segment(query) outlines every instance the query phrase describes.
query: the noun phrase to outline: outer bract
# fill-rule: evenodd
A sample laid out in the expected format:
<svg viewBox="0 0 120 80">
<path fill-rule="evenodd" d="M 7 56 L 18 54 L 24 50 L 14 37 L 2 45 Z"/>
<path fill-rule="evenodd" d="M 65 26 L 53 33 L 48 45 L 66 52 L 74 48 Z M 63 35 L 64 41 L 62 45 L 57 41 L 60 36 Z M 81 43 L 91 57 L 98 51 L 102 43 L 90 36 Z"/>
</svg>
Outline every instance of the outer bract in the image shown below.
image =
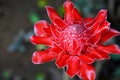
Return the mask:
<svg viewBox="0 0 120 80">
<path fill-rule="evenodd" d="M 50 6 L 46 6 L 46 9 L 49 17 L 51 21 L 51 24 L 49 24 L 44 20 L 39 21 L 35 23 L 34 28 L 34 29 L 36 36 L 32 36 L 31 39 L 30 39 L 33 44 L 44 44 L 48 46 L 49 46 L 49 48 L 45 50 L 41 51 L 37 51 L 33 53 L 32 60 L 33 63 L 36 64 L 41 64 L 52 60 L 56 60 L 56 64 L 58 68 L 62 68 L 66 67 L 67 68 L 66 72 L 68 76 L 73 77 L 76 75 L 77 75 L 84 80 L 95 80 L 95 70 L 93 66 L 91 64 L 96 60 L 101 60 L 108 59 L 110 58 L 109 54 L 112 53 L 116 54 L 120 54 L 120 50 L 118 46 L 114 44 L 106 45 L 103 44 L 103 43 L 112 38 L 120 34 L 119 32 L 115 30 L 110 28 L 110 24 L 107 20 L 106 22 L 107 16 L 107 11 L 103 9 L 102 11 L 101 9 L 95 18 L 82 18 L 80 14 L 77 9 L 73 6 L 73 4 L 70 0 L 66 0 L 68 1 L 65 1 L 63 7 L 64 5 L 65 14 L 64 19 L 61 18 L 54 9 Z"/>
</svg>

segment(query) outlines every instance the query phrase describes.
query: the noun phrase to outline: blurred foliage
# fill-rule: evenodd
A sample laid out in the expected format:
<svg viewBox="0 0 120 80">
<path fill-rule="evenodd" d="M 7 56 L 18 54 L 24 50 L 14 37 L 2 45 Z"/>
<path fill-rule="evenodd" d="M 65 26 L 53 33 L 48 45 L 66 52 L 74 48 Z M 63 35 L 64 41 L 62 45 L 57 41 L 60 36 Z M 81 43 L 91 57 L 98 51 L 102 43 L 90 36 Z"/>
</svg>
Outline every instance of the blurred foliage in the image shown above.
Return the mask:
<svg viewBox="0 0 120 80">
<path fill-rule="evenodd" d="M 45 76 L 43 73 L 38 73 L 36 77 L 36 80 L 44 80 Z"/>
<path fill-rule="evenodd" d="M 10 53 L 12 53 L 16 51 L 20 53 L 25 53 L 27 51 L 27 47 L 26 47 L 25 43 L 28 43 L 30 38 L 34 33 L 35 32 L 31 31 L 25 32 L 24 30 L 20 30 L 17 35 L 16 35 L 11 43 L 8 47 L 9 54 Z"/>
<path fill-rule="evenodd" d="M 41 45 L 36 45 L 36 49 L 38 50 L 42 50 L 47 48 L 47 46 L 40 44 Z"/>
<path fill-rule="evenodd" d="M 112 60 L 120 60 L 120 55 L 119 55 L 112 54 L 110 55 Z"/>
<path fill-rule="evenodd" d="M 38 0 L 37 5 L 39 8 L 44 8 L 48 3 L 48 1 L 46 0 Z"/>
<path fill-rule="evenodd" d="M 58 11 L 59 15 L 63 17 L 64 13 L 64 9 L 62 5 L 61 4 L 58 8 Z"/>
<path fill-rule="evenodd" d="M 81 13 L 82 11 L 83 16 L 87 17 L 90 16 L 94 16 L 99 9 L 104 8 L 104 5 L 102 0 L 75 0 L 75 5 L 80 11 Z"/>
<path fill-rule="evenodd" d="M 8 47 L 8 50 L 11 54 L 12 53 L 16 51 L 21 52 L 19 53 L 23 53 L 26 52 L 26 48 L 23 42 L 23 38 L 25 34 L 24 30 L 20 30 L 16 36 L 15 35 L 14 39 Z"/>
<path fill-rule="evenodd" d="M 116 68 L 113 74 L 115 76 L 120 76 L 120 66 L 117 68 Z"/>
<path fill-rule="evenodd" d="M 40 20 L 40 17 L 36 12 L 32 11 L 29 13 L 29 18 L 31 22 L 32 24 L 33 22 L 33 24 L 39 20 Z"/>
<path fill-rule="evenodd" d="M 3 71 L 2 73 L 2 77 L 6 80 L 8 80 L 10 76 L 10 75 L 9 71 Z"/>
</svg>

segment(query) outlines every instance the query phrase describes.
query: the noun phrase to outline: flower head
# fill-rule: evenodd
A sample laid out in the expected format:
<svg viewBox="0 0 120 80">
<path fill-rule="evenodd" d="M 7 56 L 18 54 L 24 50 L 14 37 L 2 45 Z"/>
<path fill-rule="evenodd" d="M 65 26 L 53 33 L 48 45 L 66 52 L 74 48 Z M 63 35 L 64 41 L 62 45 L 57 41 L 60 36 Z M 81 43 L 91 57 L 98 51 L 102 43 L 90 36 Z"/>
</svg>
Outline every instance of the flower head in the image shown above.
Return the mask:
<svg viewBox="0 0 120 80">
<path fill-rule="evenodd" d="M 112 38 L 120 34 L 120 32 L 110 28 L 110 23 L 106 20 L 107 18 L 107 11 L 103 9 L 102 11 L 101 9 L 95 18 L 82 18 L 80 14 L 77 9 L 73 6 L 73 4 L 70 0 L 66 0 L 68 1 L 65 1 L 63 7 L 64 5 L 65 14 L 64 19 L 61 18 L 54 9 L 50 6 L 46 6 L 46 9 L 49 17 L 51 21 L 51 24 L 49 24 L 44 20 L 39 21 L 35 23 L 34 28 L 34 29 L 36 36 L 32 36 L 31 39 L 30 39 L 33 44 L 44 44 L 48 46 L 49 46 L 49 48 L 45 50 L 41 51 L 35 51 L 33 54 L 32 58 L 32 62 L 35 64 L 41 64 L 52 60 L 56 60 L 56 64 L 58 68 L 62 68 L 65 67 L 67 68 L 66 72 L 70 77 L 74 77 L 76 75 L 85 80 L 94 80 L 95 78 L 95 70 L 92 64 L 95 60 L 99 60 L 110 59 L 109 54 L 112 53 L 116 54 L 120 54 L 120 50 L 118 46 L 114 44 L 104 45 L 103 43 Z"/>
</svg>

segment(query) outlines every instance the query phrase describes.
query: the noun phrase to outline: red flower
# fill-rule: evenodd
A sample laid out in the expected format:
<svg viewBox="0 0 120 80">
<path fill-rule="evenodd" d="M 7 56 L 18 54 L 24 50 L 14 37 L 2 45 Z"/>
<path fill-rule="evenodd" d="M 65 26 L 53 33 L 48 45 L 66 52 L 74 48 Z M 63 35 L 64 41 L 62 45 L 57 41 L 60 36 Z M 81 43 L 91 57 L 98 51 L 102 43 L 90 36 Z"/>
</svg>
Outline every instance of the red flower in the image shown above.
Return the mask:
<svg viewBox="0 0 120 80">
<path fill-rule="evenodd" d="M 76 75 L 85 80 L 94 80 L 95 78 L 95 70 L 93 66 L 91 65 L 96 59 L 99 60 L 109 59 L 110 58 L 109 54 L 111 53 L 120 54 L 120 50 L 118 46 L 114 44 L 106 45 L 102 44 L 115 36 L 120 34 L 119 32 L 115 30 L 110 28 L 110 24 L 107 20 L 106 22 L 107 15 L 107 11 L 105 10 L 100 10 L 98 14 L 95 18 L 82 18 L 78 11 L 73 5 L 73 4 L 70 0 L 66 0 L 64 4 L 65 14 L 64 19 L 60 18 L 60 17 L 54 9 L 50 6 L 46 6 L 46 9 L 49 17 L 51 21 L 51 24 L 49 24 L 45 21 L 43 20 L 39 21 L 34 25 L 34 29 L 36 36 L 32 36 L 31 39 L 30 39 L 33 44 L 44 44 L 48 46 L 49 46 L 49 48 L 45 50 L 41 51 L 37 51 L 33 53 L 32 60 L 33 63 L 36 64 L 40 64 L 56 59 L 56 64 L 58 68 L 68 67 L 67 68 L 66 72 L 70 77 L 74 77 Z"/>
</svg>

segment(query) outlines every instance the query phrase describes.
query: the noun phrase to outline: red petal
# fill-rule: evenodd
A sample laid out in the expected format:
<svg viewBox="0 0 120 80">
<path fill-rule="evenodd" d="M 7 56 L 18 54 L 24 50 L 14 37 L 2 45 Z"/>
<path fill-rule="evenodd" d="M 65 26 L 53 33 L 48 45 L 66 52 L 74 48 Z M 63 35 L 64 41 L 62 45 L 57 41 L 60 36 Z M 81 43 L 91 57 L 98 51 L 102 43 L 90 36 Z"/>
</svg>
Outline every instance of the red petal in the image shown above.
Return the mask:
<svg viewBox="0 0 120 80">
<path fill-rule="evenodd" d="M 100 32 L 99 34 L 97 34 L 93 37 L 92 38 L 93 43 L 96 44 L 97 44 L 101 37 L 101 36 Z"/>
<path fill-rule="evenodd" d="M 91 27 L 90 34 L 91 34 L 95 35 L 97 32 L 99 28 L 100 24 L 99 22 L 95 22 Z"/>
<path fill-rule="evenodd" d="M 52 22 L 50 29 L 53 36 L 57 38 L 59 34 L 58 30 Z"/>
<path fill-rule="evenodd" d="M 91 27 L 93 24 L 94 18 L 85 18 L 84 21 L 84 25 L 86 29 L 91 29 Z"/>
<path fill-rule="evenodd" d="M 79 57 L 74 56 L 72 57 L 71 58 L 68 62 L 67 71 L 65 72 L 69 75 L 67 76 L 73 77 L 77 74 L 79 69 L 78 70 L 80 62 L 78 58 Z"/>
<path fill-rule="evenodd" d="M 86 63 L 89 64 L 93 63 L 95 60 L 95 59 L 90 57 L 87 55 L 80 55 L 79 58 L 81 61 Z"/>
<path fill-rule="evenodd" d="M 84 18 L 84 20 L 86 24 L 90 23 L 94 21 L 94 18 Z"/>
<path fill-rule="evenodd" d="M 52 33 L 50 29 L 50 27 L 46 28 L 44 28 L 44 30 L 48 35 L 52 35 Z"/>
<path fill-rule="evenodd" d="M 100 45 L 97 47 L 101 50 L 105 51 L 109 53 L 118 54 L 120 54 L 120 49 L 117 45 L 113 44 L 105 46 L 104 45 Z"/>
<path fill-rule="evenodd" d="M 110 23 L 106 21 L 104 23 L 100 25 L 99 30 L 98 29 L 97 33 L 102 33 L 102 34 L 107 32 L 110 28 Z"/>
<path fill-rule="evenodd" d="M 107 42 L 105 41 L 109 40 L 114 37 L 118 35 L 120 35 L 120 32 L 117 31 L 113 29 L 110 29 L 109 31 L 103 34 L 101 38 L 101 42 Z"/>
<path fill-rule="evenodd" d="M 50 46 L 52 46 L 53 42 L 50 37 L 44 37 L 32 36 L 30 39 L 30 41 L 34 44 L 44 44 Z"/>
<path fill-rule="evenodd" d="M 81 20 L 82 18 L 82 17 L 79 12 L 75 7 L 73 10 L 74 21 L 75 20 Z"/>
<path fill-rule="evenodd" d="M 99 21 L 100 23 L 104 22 L 107 18 L 107 10 L 101 9 L 103 10 L 100 10 L 95 19 L 95 21 Z"/>
<path fill-rule="evenodd" d="M 52 51 L 58 54 L 63 50 L 57 45 L 55 43 L 52 48 L 53 50 Z"/>
<path fill-rule="evenodd" d="M 91 37 L 90 38 L 88 42 L 90 41 L 90 43 L 93 43 L 91 44 L 96 45 L 99 41 L 101 38 L 101 33 L 99 33 Z"/>
<path fill-rule="evenodd" d="M 66 25 L 63 21 L 59 19 L 55 19 L 54 22 L 58 27 L 59 29 L 63 29 L 67 26 Z"/>
<path fill-rule="evenodd" d="M 81 62 L 80 66 L 80 70 L 78 74 L 78 76 L 84 80 L 95 80 L 96 75 L 95 74 L 95 70 L 93 66 L 88 64 L 83 63 Z"/>
<path fill-rule="evenodd" d="M 73 43 L 72 48 L 73 46 L 72 51 L 78 48 L 79 46 L 78 42 L 75 40 L 77 39 L 73 39 Z"/>
<path fill-rule="evenodd" d="M 73 17 L 72 13 L 73 7 L 73 3 L 72 2 L 67 0 L 66 2 L 65 0 L 64 6 L 63 4 L 65 11 L 65 17 L 64 15 L 65 21 L 69 21 L 73 19 L 72 15 Z"/>
<path fill-rule="evenodd" d="M 46 6 L 47 13 L 51 21 L 52 21 L 57 18 L 60 19 L 61 19 L 57 12 L 54 10 L 55 9 L 50 6 Z"/>
<path fill-rule="evenodd" d="M 110 57 L 108 53 L 108 52 L 103 51 L 103 50 L 98 49 L 96 50 L 97 52 L 101 57 L 102 58 L 98 60 L 110 59 Z"/>
<path fill-rule="evenodd" d="M 60 68 L 64 67 L 67 63 L 70 57 L 70 55 L 66 53 L 62 52 L 64 53 L 60 53 L 57 58 L 56 60 L 56 64 L 58 68 Z"/>
<path fill-rule="evenodd" d="M 44 28 L 48 28 L 49 26 L 47 22 L 43 20 L 36 22 L 34 26 L 34 31 L 37 36 L 46 36 L 47 35 L 44 30 Z"/>
<path fill-rule="evenodd" d="M 102 51 L 101 49 L 101 51 L 97 49 L 93 51 L 92 51 L 89 53 L 87 55 L 92 58 L 95 59 L 101 60 L 108 59 L 110 58 L 108 52 Z"/>
<path fill-rule="evenodd" d="M 57 54 L 56 56 L 56 53 L 52 52 L 51 49 L 46 49 L 48 50 L 38 51 L 34 52 L 32 58 L 32 62 L 35 64 L 42 64 L 42 63 L 50 61 L 56 58 Z"/>
<path fill-rule="evenodd" d="M 82 45 L 79 45 L 77 41 L 74 39 L 73 38 L 73 43 L 71 51 L 71 53 L 69 54 L 76 55 L 80 54 L 80 53 L 82 49 Z"/>
</svg>

